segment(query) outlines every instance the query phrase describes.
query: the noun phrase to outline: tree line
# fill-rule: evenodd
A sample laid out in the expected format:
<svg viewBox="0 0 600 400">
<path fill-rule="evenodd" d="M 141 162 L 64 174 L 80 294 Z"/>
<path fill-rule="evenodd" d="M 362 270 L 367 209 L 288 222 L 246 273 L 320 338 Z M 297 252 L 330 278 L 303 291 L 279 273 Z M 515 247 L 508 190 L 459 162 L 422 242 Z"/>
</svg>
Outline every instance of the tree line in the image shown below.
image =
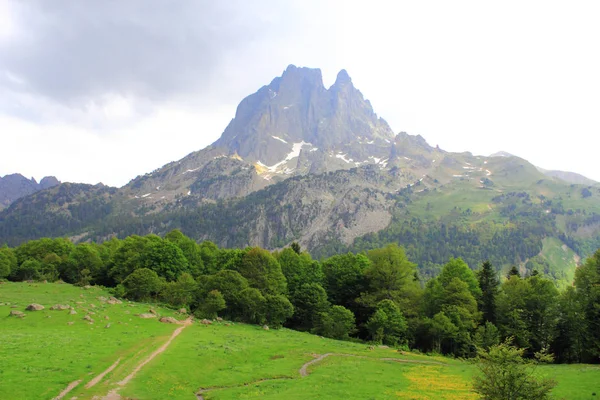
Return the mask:
<svg viewBox="0 0 600 400">
<path fill-rule="evenodd" d="M 73 243 L 65 238 L 32 240 L 14 248 L 0 247 L 0 279 L 62 281 L 78 285 L 101 285 L 111 288 L 116 296 L 138 301 L 161 302 L 172 307 L 187 307 L 199 318 L 221 317 L 236 321 L 296 329 L 338 339 L 364 341 L 462 357 L 475 357 L 478 348 L 486 349 L 508 340 L 529 356 L 545 351 L 551 352 L 557 362 L 598 362 L 600 354 L 600 249 L 578 269 L 573 285 L 562 291 L 536 271 L 523 277 L 515 267 L 505 276 L 500 277 L 490 261 L 473 270 L 460 258 L 449 259 L 437 275 L 424 283 L 418 273 L 416 264 L 410 261 L 403 248 L 395 244 L 359 253 L 337 254 L 319 261 L 315 260 L 296 243 L 280 251 L 270 252 L 260 248 L 224 249 L 207 240 L 200 244 L 175 229 L 163 237 L 133 235 L 121 240 L 115 238 L 101 243 Z"/>
</svg>

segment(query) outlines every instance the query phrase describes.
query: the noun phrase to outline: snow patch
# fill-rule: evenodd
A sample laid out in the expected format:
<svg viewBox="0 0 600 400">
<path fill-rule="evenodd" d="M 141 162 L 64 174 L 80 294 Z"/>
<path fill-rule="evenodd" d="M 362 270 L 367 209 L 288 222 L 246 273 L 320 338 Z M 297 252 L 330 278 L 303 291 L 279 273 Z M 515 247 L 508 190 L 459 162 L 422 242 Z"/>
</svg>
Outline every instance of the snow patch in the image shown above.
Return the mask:
<svg viewBox="0 0 600 400">
<path fill-rule="evenodd" d="M 492 175 L 492 172 L 486 169 L 486 176 L 488 176 Z"/>
<path fill-rule="evenodd" d="M 304 146 L 313 146 L 312 144 L 303 141 L 298 143 L 293 143 L 292 148 L 292 152 L 288 153 L 285 159 L 271 166 L 264 165 L 260 160 L 256 162 L 260 166 L 266 169 L 270 172 L 275 172 L 283 165 L 289 161 L 295 158 L 299 157 L 301 151 Z"/>
<path fill-rule="evenodd" d="M 347 163 L 350 163 L 354 161 L 351 159 L 347 159 L 346 156 L 348 154 L 336 154 L 335 157 L 339 159 L 341 159 Z"/>
<path fill-rule="evenodd" d="M 200 169 L 201 168 L 196 168 L 194 169 L 189 169 L 182 173 L 182 175 L 184 175 L 188 173 L 194 172 Z M 215 157 L 215 159 L 217 158 L 221 158 L 219 157 Z"/>
<path fill-rule="evenodd" d="M 286 144 L 288 143 L 288 142 L 281 138 L 276 136 L 273 136 L 271 137 L 282 142 Z"/>
<path fill-rule="evenodd" d="M 463 177 L 466 175 L 455 175 L 457 174 L 453 175 L 453 177 Z"/>
<path fill-rule="evenodd" d="M 143 195 L 140 197 L 145 198 L 151 195 L 151 193 L 148 193 Z"/>
<path fill-rule="evenodd" d="M 188 196 L 191 195 L 191 190 L 188 190 L 187 194 Z"/>
<path fill-rule="evenodd" d="M 318 148 L 313 148 L 308 152 L 313 152 L 318 150 Z"/>
<path fill-rule="evenodd" d="M 156 189 L 157 191 L 160 190 L 160 186 L 157 186 Z"/>
</svg>

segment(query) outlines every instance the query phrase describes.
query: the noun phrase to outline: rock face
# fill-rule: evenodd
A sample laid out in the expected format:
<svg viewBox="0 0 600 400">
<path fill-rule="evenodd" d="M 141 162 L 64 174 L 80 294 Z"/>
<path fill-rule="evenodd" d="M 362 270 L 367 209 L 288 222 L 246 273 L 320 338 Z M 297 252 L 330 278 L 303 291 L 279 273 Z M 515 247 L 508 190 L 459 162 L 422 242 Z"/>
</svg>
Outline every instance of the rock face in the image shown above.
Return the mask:
<svg viewBox="0 0 600 400">
<path fill-rule="evenodd" d="M 31 304 L 26 307 L 27 312 L 28 311 L 40 311 L 44 309 L 45 307 L 42 305 L 34 303 Z"/>
<path fill-rule="evenodd" d="M 45 177 L 38 183 L 34 178 L 28 179 L 20 174 L 11 174 L 4 177 L 0 177 L 0 209 L 7 207 L 16 200 L 41 190 L 43 190 L 57 185 L 61 183 L 54 177 Z"/>
</svg>

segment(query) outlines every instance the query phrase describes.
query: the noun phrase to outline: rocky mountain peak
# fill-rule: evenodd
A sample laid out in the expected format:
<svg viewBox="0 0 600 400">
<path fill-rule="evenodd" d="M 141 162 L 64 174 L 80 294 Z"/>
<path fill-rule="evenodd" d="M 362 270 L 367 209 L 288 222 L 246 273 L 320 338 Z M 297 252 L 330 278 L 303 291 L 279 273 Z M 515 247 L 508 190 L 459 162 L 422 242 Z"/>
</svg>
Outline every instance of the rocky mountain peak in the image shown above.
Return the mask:
<svg viewBox="0 0 600 400">
<path fill-rule="evenodd" d="M 336 80 L 333 86 L 341 86 L 347 84 L 352 84 L 352 81 L 348 73 L 345 69 L 341 69 L 337 75 Z"/>
<path fill-rule="evenodd" d="M 42 190 L 58 185 L 60 182 L 54 177 L 45 177 L 38 183 L 33 177 L 29 179 L 20 174 L 11 174 L 0 178 L 0 209 L 8 206 L 13 202 L 18 199 L 36 192 Z"/>
</svg>

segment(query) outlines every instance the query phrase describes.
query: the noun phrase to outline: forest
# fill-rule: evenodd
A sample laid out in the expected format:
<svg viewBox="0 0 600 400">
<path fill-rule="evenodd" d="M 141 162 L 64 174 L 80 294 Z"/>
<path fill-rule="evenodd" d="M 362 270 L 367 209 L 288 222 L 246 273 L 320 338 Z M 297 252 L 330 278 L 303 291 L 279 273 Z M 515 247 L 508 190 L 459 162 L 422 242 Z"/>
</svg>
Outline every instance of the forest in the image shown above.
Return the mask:
<svg viewBox="0 0 600 400">
<path fill-rule="evenodd" d="M 485 349 L 508 340 L 531 356 L 541 352 L 549 352 L 557 363 L 598 363 L 600 354 L 600 249 L 577 269 L 573 284 L 562 291 L 536 270 L 523 277 L 515 267 L 505 276 L 500 276 L 490 261 L 470 266 L 460 258 L 449 258 L 435 277 L 422 278 L 402 247 L 394 244 L 358 253 L 339 254 L 316 261 L 296 243 L 280 251 L 271 252 L 257 247 L 240 249 L 220 248 L 210 241 L 198 243 L 177 229 L 163 236 L 129 236 L 122 240 L 114 238 L 102 243 L 73 243 L 66 238 L 32 240 L 15 247 L 0 247 L 0 280 L 21 281 L 61 281 L 82 286 L 99 285 L 107 287 L 118 297 L 139 301 L 158 302 L 173 308 L 187 307 L 198 318 L 221 318 L 277 328 L 282 326 L 340 340 L 360 341 L 467 358 L 476 356 L 478 348 Z"/>
</svg>

